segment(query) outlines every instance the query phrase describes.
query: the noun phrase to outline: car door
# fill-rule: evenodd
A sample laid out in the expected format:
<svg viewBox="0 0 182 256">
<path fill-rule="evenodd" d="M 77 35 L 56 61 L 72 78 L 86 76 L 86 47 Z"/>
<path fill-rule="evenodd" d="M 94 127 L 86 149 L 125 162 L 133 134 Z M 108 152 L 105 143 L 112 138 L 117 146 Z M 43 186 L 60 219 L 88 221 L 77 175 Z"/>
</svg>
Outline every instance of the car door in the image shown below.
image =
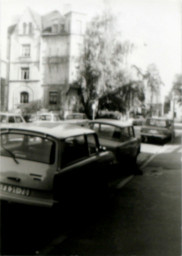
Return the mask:
<svg viewBox="0 0 182 256">
<path fill-rule="evenodd" d="M 113 157 L 112 153 L 100 151 L 98 142 L 97 138 L 95 134 L 85 134 L 77 136 L 70 137 L 62 141 L 61 157 L 60 169 L 58 173 L 55 178 L 55 187 L 54 185 L 55 198 L 60 201 L 63 200 L 67 204 L 72 204 L 80 202 L 85 202 L 93 199 L 100 189 L 100 191 L 105 185 L 106 187 L 104 172 L 106 172 L 106 168 L 110 168 L 107 166 L 113 161 Z"/>
</svg>

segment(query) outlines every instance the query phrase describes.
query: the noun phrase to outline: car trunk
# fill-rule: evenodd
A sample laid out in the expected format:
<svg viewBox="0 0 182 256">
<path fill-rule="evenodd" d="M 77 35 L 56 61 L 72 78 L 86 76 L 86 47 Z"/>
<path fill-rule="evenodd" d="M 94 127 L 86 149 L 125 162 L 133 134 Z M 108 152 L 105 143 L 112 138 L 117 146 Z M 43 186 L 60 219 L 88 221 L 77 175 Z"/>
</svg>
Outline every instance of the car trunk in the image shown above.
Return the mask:
<svg viewBox="0 0 182 256">
<path fill-rule="evenodd" d="M 1 156 L 1 163 L 0 182 L 6 184 L 11 185 L 28 188 L 37 190 L 41 190 L 48 191 L 52 190 L 54 174 L 54 170 L 53 165 L 49 165 L 44 163 L 36 162 L 31 161 L 22 159 L 15 159 L 19 162 L 17 164 L 14 159 L 10 157 Z"/>
</svg>

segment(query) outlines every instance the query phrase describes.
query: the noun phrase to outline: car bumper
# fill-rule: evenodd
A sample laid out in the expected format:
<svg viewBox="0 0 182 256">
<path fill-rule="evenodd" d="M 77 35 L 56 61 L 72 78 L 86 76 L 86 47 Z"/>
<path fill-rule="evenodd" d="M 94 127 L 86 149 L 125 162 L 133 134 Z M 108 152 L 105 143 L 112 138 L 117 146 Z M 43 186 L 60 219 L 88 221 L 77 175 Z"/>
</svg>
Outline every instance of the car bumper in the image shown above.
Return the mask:
<svg viewBox="0 0 182 256">
<path fill-rule="evenodd" d="M 29 196 L 23 196 L 14 194 L 4 191 L 0 191 L 0 200 L 3 200 L 9 202 L 24 204 L 29 205 L 35 206 L 46 207 L 50 208 L 54 205 L 58 203 L 58 201 L 56 201 L 50 198 L 36 198 Z"/>
</svg>

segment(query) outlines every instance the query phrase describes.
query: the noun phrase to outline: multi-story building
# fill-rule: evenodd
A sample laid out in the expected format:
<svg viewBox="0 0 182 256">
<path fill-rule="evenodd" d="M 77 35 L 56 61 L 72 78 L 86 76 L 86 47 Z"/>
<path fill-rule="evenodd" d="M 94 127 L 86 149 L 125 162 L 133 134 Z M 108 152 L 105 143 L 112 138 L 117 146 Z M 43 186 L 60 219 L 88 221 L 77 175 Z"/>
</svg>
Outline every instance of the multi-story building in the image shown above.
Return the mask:
<svg viewBox="0 0 182 256">
<path fill-rule="evenodd" d="M 75 78 L 76 72 L 76 65 L 78 57 L 80 53 L 80 49 L 83 43 L 83 36 L 85 28 L 85 15 L 80 13 L 70 12 L 65 15 L 61 15 L 58 11 L 53 11 L 42 17 L 27 7 L 17 23 L 10 27 L 8 31 L 8 48 L 9 70 L 9 101 L 8 106 L 9 110 L 15 110 L 20 104 L 24 104 L 32 101 L 41 100 L 43 108 L 50 110 L 67 110 L 74 107 L 76 94 L 74 91 L 70 90 L 70 85 Z M 69 89 L 69 94 L 66 93 Z"/>
</svg>

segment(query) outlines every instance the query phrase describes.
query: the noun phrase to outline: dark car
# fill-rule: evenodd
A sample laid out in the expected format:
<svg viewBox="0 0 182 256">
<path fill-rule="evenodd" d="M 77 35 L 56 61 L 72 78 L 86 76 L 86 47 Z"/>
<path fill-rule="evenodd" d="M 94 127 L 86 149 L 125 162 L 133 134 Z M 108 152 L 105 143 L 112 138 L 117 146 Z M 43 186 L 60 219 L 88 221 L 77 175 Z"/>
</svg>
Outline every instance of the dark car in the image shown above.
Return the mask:
<svg viewBox="0 0 182 256">
<path fill-rule="evenodd" d="M 173 120 L 167 119 L 169 118 L 155 117 L 150 117 L 152 118 L 147 118 L 145 125 L 143 125 L 140 132 L 141 134 L 141 138 L 142 142 L 148 142 L 154 140 L 160 141 L 164 141 L 171 140 L 175 136 Z"/>
<path fill-rule="evenodd" d="M 0 152 L 1 169 L 0 178 L 0 199 L 12 202 L 40 206 L 52 207 L 54 205 L 60 203 L 65 203 L 70 204 L 82 198 L 86 195 L 95 195 L 98 191 L 102 193 L 107 186 L 107 181 L 104 176 L 107 170 L 114 160 L 114 156 L 112 152 L 104 151 L 100 146 L 96 133 L 92 130 L 78 126 L 66 124 L 45 123 L 33 124 L 11 125 L 5 124 L 0 130 L 1 143 Z M 90 197 L 87 197 L 87 202 L 90 203 Z"/>
<path fill-rule="evenodd" d="M 90 122 L 90 128 L 92 128 L 97 134 L 99 138 L 100 144 L 108 149 L 114 153 L 117 161 L 123 170 L 126 169 L 130 168 L 129 172 L 130 171 L 133 172 L 138 171 L 136 167 L 136 163 L 137 157 L 140 152 L 140 139 L 136 138 L 134 129 L 133 125 L 129 122 L 123 122 L 119 120 L 105 119 L 97 119 L 95 120 Z"/>
</svg>

